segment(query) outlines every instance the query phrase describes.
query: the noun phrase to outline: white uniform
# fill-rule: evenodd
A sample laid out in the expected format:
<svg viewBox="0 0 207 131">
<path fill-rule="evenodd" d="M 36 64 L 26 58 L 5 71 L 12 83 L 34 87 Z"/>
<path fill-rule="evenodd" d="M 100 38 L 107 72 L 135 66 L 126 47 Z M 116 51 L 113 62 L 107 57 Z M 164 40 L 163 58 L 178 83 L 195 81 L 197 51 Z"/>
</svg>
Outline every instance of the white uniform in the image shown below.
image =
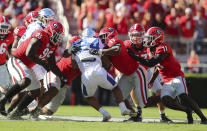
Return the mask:
<svg viewBox="0 0 207 131">
<path fill-rule="evenodd" d="M 31 79 L 31 83 L 27 89 L 28 90 L 32 90 L 40 88 L 40 84 L 33 70 L 28 68 L 21 60 L 14 57 L 11 57 L 8 62 L 8 69 L 11 76 L 14 84 L 16 84 L 16 82 L 21 80 L 26 77 L 30 79 Z"/>
<path fill-rule="evenodd" d="M 152 90 L 155 94 L 159 89 L 162 89 L 162 86 L 160 82 L 162 81 L 162 77 L 161 79 L 160 73 L 155 80 L 153 84 Z M 148 74 L 148 84 L 152 76 L 152 72 L 151 72 L 150 68 L 147 70 Z"/>
<path fill-rule="evenodd" d="M 44 106 L 46 107 L 54 113 L 58 110 L 59 107 L 63 102 L 65 98 L 67 89 L 66 87 L 62 87 L 64 88 L 60 88 L 58 94 L 46 105 Z"/>
<path fill-rule="evenodd" d="M 161 94 L 161 98 L 164 96 L 171 96 L 173 98 L 177 97 L 175 96 L 180 96 L 178 95 L 185 93 L 183 94 L 188 94 L 188 92 L 186 84 L 184 77 L 179 76 L 173 79 L 169 82 L 163 85 L 162 91 Z"/>
<path fill-rule="evenodd" d="M 11 82 L 10 76 L 8 72 L 8 70 L 6 64 L 6 63 L 2 65 L 0 65 L 0 92 L 2 93 L 6 93 L 7 90 L 10 85 L 10 80 Z"/>
<path fill-rule="evenodd" d="M 81 48 L 81 50 L 76 53 L 75 59 L 78 65 L 80 70 L 82 73 L 81 79 L 82 83 L 82 91 L 85 97 L 95 96 L 94 95 L 96 90 L 98 86 L 99 86 L 106 89 L 111 90 L 115 87 L 117 86 L 117 84 L 114 79 L 102 66 L 101 56 L 95 55 L 90 54 L 89 51 L 90 48 L 103 49 L 104 45 L 101 43 L 100 39 L 94 38 L 88 38 L 86 37 L 78 41 L 76 41 Z"/>
</svg>

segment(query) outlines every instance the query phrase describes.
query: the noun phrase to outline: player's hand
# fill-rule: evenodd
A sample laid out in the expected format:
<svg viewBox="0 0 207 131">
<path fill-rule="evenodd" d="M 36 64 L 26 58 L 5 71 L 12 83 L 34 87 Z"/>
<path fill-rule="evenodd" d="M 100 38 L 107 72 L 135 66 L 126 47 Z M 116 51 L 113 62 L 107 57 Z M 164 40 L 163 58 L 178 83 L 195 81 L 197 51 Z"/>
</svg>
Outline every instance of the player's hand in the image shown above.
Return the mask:
<svg viewBox="0 0 207 131">
<path fill-rule="evenodd" d="M 148 88 L 151 89 L 152 89 L 154 82 L 149 82 L 148 84 Z"/>
<path fill-rule="evenodd" d="M 95 55 L 101 55 L 102 54 L 102 50 L 100 49 L 90 48 L 89 51 L 90 54 Z"/>
<path fill-rule="evenodd" d="M 68 82 L 68 79 L 64 76 L 63 76 L 60 78 L 61 82 L 61 88 L 65 86 L 64 85 Z"/>
<path fill-rule="evenodd" d="M 77 46 L 73 46 L 69 48 L 68 51 L 69 54 L 74 54 L 75 55 L 79 50 L 80 52 L 81 48 Z"/>
</svg>

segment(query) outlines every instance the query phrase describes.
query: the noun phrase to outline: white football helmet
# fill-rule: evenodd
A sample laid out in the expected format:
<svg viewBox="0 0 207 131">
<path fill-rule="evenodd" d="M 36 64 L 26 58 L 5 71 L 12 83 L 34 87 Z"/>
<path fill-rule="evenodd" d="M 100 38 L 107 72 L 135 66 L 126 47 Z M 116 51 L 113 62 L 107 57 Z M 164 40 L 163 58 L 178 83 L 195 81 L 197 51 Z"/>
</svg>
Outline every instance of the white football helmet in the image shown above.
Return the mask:
<svg viewBox="0 0 207 131">
<path fill-rule="evenodd" d="M 82 33 L 82 37 L 94 37 L 95 36 L 95 32 L 92 28 L 88 27 L 89 28 L 85 28 Z"/>
<path fill-rule="evenodd" d="M 42 9 L 38 12 L 39 16 L 38 18 L 42 24 L 44 28 L 45 27 L 46 27 L 49 22 L 55 20 L 56 18 L 55 17 L 55 13 L 49 8 L 44 8 Z"/>
</svg>

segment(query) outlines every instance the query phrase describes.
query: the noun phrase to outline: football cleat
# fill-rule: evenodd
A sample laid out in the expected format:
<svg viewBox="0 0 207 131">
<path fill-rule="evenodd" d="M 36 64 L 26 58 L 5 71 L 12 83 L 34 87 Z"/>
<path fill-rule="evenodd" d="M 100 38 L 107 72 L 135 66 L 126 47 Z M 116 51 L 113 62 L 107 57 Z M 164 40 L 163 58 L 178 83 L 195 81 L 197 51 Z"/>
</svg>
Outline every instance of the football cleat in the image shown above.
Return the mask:
<svg viewBox="0 0 207 131">
<path fill-rule="evenodd" d="M 160 118 L 160 122 L 172 123 L 173 121 L 168 118 L 167 117 L 165 114 L 161 114 Z"/>
<path fill-rule="evenodd" d="M 0 99 L 0 113 L 5 116 L 7 116 L 7 114 L 5 108 L 6 101 L 3 99 L 5 97 L 2 97 L 2 99 Z"/>
<path fill-rule="evenodd" d="M 111 119 L 111 115 L 109 114 L 105 114 L 107 115 L 103 115 L 103 119 L 102 122 L 106 122 L 110 120 Z"/>
</svg>

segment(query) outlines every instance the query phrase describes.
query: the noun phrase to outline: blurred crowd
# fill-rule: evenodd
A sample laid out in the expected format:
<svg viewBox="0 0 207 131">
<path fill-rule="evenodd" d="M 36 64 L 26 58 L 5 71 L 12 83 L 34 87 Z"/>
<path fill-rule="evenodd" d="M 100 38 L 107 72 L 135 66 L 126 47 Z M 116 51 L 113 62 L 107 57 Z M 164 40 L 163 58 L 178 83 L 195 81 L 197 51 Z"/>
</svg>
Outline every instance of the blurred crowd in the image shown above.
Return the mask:
<svg viewBox="0 0 207 131">
<path fill-rule="evenodd" d="M 9 19 L 13 29 L 18 26 L 20 25 L 24 25 L 24 17 L 31 11 L 38 11 L 42 9 L 43 8 L 47 7 L 49 5 L 47 1 L 48 0 L 0 0 L 0 15 L 5 16 Z"/>
<path fill-rule="evenodd" d="M 171 44 L 172 48 L 180 51 L 180 53 L 190 53 L 190 51 L 194 49 L 198 53 L 202 53 L 202 47 L 203 43 L 201 40 L 206 37 L 207 17 L 207 0 L 72 0 L 73 2 L 71 3 L 74 11 L 74 17 L 77 21 L 77 23 L 79 34 L 85 27 L 90 27 L 94 29 L 98 32 L 102 27 L 108 26 L 116 28 L 120 35 L 127 35 L 129 27 L 137 22 L 142 24 L 145 28 L 145 30 L 152 26 L 157 26 L 162 28 L 165 32 L 166 36 L 165 40 Z M 72 1 L 67 0 L 65 6 Z M 178 46 L 181 47 L 181 48 L 176 47 Z"/>
</svg>

